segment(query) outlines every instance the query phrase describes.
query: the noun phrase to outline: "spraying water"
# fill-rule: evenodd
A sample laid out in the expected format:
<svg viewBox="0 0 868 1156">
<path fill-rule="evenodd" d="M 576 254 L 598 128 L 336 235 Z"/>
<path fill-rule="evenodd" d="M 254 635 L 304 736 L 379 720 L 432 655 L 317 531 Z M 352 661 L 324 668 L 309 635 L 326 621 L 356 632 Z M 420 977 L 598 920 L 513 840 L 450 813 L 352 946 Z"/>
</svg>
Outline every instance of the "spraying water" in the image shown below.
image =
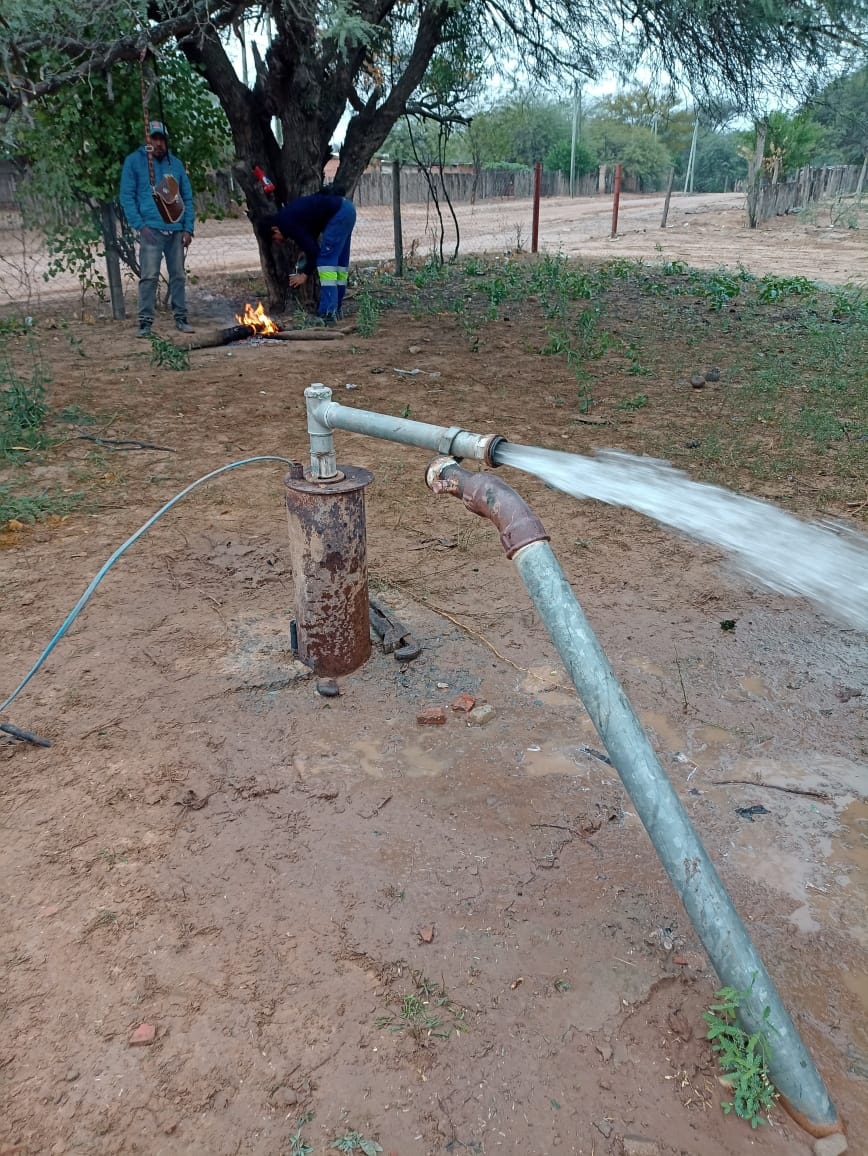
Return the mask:
<svg viewBox="0 0 868 1156">
<path fill-rule="evenodd" d="M 771 504 L 693 480 L 666 462 L 633 456 L 619 451 L 602 451 L 592 458 L 502 442 L 494 453 L 498 465 L 507 465 L 533 474 L 550 485 L 578 498 L 592 498 L 615 505 L 631 508 L 696 539 L 724 549 L 744 573 L 778 591 L 806 597 L 854 627 L 868 632 L 868 539 L 854 531 L 828 523 L 806 523 Z"/>
</svg>

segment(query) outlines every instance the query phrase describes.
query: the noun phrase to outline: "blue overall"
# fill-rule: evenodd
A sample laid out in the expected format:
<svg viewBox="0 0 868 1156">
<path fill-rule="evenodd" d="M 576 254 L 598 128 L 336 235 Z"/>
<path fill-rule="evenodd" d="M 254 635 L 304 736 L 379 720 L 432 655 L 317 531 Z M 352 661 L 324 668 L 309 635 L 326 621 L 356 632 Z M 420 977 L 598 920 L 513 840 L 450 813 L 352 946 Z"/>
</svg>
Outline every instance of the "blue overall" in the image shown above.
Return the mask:
<svg viewBox="0 0 868 1156">
<path fill-rule="evenodd" d="M 292 239 L 303 250 L 308 268 L 317 267 L 321 287 L 318 311 L 319 316 L 335 316 L 340 309 L 346 292 L 352 232 L 356 221 L 356 208 L 350 200 L 334 194 L 318 193 L 295 199 L 279 210 L 273 219 L 283 235 Z"/>
</svg>

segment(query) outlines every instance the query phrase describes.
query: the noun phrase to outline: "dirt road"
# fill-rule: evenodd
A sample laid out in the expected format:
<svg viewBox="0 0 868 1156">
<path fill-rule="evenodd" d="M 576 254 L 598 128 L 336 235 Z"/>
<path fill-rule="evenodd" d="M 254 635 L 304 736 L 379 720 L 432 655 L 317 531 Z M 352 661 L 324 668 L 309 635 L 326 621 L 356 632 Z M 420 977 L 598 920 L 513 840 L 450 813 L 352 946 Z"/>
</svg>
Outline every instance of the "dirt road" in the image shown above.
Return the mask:
<svg viewBox="0 0 868 1156">
<path fill-rule="evenodd" d="M 666 230 L 660 228 L 664 197 L 627 194 L 621 198 L 617 238 L 611 239 L 612 198 L 546 198 L 540 205 L 539 248 L 596 260 L 623 257 L 657 263 L 676 260 L 700 267 L 741 266 L 756 275 L 802 276 L 830 284 L 865 284 L 868 279 L 868 233 L 848 227 L 846 214 L 838 221 L 834 204 L 812 208 L 809 212 L 773 219 L 754 232 L 746 229 L 743 194 L 673 195 Z M 80 291 L 76 280 L 68 275 L 44 281 L 49 262 L 39 237 L 23 234 L 9 221 L 0 230 L 0 301 L 33 303 Z M 532 201 L 505 198 L 455 206 L 460 234 L 460 254 L 526 251 L 531 247 Z M 200 223 L 187 261 L 191 277 L 258 269 L 257 250 L 246 218 Z M 355 263 L 389 261 L 395 257 L 391 206 L 361 208 L 352 246 Z M 404 251 L 410 261 L 420 261 L 439 248 L 439 222 L 424 204 L 402 205 Z M 455 223 L 445 215 L 443 251 L 448 258 L 455 251 Z"/>
</svg>

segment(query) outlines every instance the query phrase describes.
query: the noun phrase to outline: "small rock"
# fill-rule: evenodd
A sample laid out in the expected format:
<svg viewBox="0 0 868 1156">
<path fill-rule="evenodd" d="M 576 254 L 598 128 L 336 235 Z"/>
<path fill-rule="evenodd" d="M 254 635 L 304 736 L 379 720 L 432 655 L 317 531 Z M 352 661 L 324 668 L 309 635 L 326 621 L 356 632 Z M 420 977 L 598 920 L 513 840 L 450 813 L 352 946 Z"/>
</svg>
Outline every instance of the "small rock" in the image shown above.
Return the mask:
<svg viewBox="0 0 868 1156">
<path fill-rule="evenodd" d="M 814 1156 L 840 1156 L 848 1151 L 848 1143 L 846 1138 L 843 1134 L 837 1133 L 832 1135 L 816 1140 L 813 1148 Z"/>
<path fill-rule="evenodd" d="M 409 354 L 417 354 L 421 352 L 421 346 L 417 345 L 411 345 L 408 349 Z"/>
<path fill-rule="evenodd" d="M 683 1041 L 687 1042 L 693 1037 L 693 1030 L 686 1016 L 682 1010 L 679 1008 L 670 1011 L 667 1018 L 668 1025 L 671 1031 Z"/>
<path fill-rule="evenodd" d="M 467 726 L 481 727 L 486 725 L 495 718 L 497 713 L 494 707 L 489 704 L 478 706 L 474 706 L 467 715 Z"/>
<path fill-rule="evenodd" d="M 435 929 L 433 925 L 420 929 L 418 933 L 419 939 L 422 943 L 430 944 L 433 940 L 435 935 Z"/>
<path fill-rule="evenodd" d="M 719 367 L 715 366 L 708 368 L 705 372 L 705 380 L 708 382 L 718 382 L 721 378 L 721 371 Z"/>
<path fill-rule="evenodd" d="M 338 697 L 341 693 L 337 682 L 333 679 L 319 679 L 316 684 L 316 692 L 323 697 L 330 698 Z"/>
<path fill-rule="evenodd" d="M 861 697 L 863 693 L 861 689 L 849 687 L 843 687 L 835 692 L 835 697 L 844 704 L 852 698 Z"/>
<path fill-rule="evenodd" d="M 281 1086 L 273 1091 L 270 1097 L 271 1103 L 280 1108 L 290 1108 L 295 1106 L 298 1102 L 299 1098 L 296 1091 L 286 1086 Z"/>
<path fill-rule="evenodd" d="M 608 1043 L 600 1043 L 596 1045 L 596 1049 L 603 1061 L 607 1063 L 612 1059 L 613 1053 L 612 1046 Z"/>
<path fill-rule="evenodd" d="M 450 708 L 454 711 L 464 713 L 472 711 L 475 705 L 475 699 L 470 695 L 466 693 L 461 693 L 452 703 Z"/>
<path fill-rule="evenodd" d="M 422 725 L 438 726 L 445 724 L 447 720 L 446 709 L 440 706 L 427 706 L 420 711 L 417 715 L 417 724 Z"/>
<path fill-rule="evenodd" d="M 67 1082 L 73 1082 L 79 1079 L 80 1073 L 78 1069 L 74 1068 L 68 1070 L 64 1077 Z"/>
<path fill-rule="evenodd" d="M 637 1136 L 628 1136 L 623 1137 L 623 1156 L 660 1156 L 660 1150 L 657 1142 Z"/>
<path fill-rule="evenodd" d="M 155 1041 L 156 1035 L 156 1029 L 154 1025 L 146 1023 L 142 1023 L 131 1032 L 128 1040 L 129 1046 L 133 1047 L 140 1046 L 149 1046 Z"/>
<path fill-rule="evenodd" d="M 699 374 L 691 376 L 690 381 L 691 386 L 696 389 L 704 387 L 706 380 L 704 376 Z"/>
<path fill-rule="evenodd" d="M 609 1138 L 614 1130 L 612 1121 L 605 1117 L 604 1119 L 594 1122 L 594 1126 L 605 1138 Z"/>
</svg>

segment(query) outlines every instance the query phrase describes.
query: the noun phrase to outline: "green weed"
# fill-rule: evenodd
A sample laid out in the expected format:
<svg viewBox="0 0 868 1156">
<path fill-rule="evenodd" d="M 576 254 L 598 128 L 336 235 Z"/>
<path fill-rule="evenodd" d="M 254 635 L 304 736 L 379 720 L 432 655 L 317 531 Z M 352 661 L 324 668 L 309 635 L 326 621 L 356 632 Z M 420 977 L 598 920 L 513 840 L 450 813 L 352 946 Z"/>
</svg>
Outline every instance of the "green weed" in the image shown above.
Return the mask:
<svg viewBox="0 0 868 1156">
<path fill-rule="evenodd" d="M 691 277 L 692 287 L 696 295 L 706 300 L 711 310 L 718 311 L 722 309 L 739 295 L 743 286 L 744 277 L 721 270 L 711 272 L 694 272 Z"/>
<path fill-rule="evenodd" d="M 11 453 L 45 448 L 51 444 L 51 439 L 43 428 L 49 411 L 46 399 L 46 388 L 51 379 L 40 356 L 31 348 L 33 356 L 29 381 L 23 378 L 8 358 L 0 363 L 0 455 L 7 456 Z"/>
<path fill-rule="evenodd" d="M 418 972 L 413 972 L 416 991 L 403 995 L 398 1011 L 377 1017 L 376 1025 L 381 1028 L 388 1027 L 392 1033 L 408 1033 L 418 1044 L 426 1045 L 430 1040 L 450 1038 L 452 1034 L 468 1030 L 465 1021 L 466 1010 L 453 1002 L 448 996 L 444 988 L 434 984 Z"/>
<path fill-rule="evenodd" d="M 642 364 L 638 347 L 635 342 L 628 342 L 625 352 L 630 364 L 627 372 L 632 376 L 647 376 L 651 373 L 650 369 Z"/>
<path fill-rule="evenodd" d="M 33 327 L 33 318 L 29 317 L 6 317 L 0 319 L 0 338 L 25 335 Z"/>
<path fill-rule="evenodd" d="M 771 1049 L 761 1030 L 749 1035 L 737 1024 L 736 1013 L 749 992 L 740 992 L 730 987 L 724 987 L 715 994 L 720 1003 L 711 1004 L 703 1016 L 708 1026 L 707 1036 L 717 1057 L 723 1076 L 732 1089 L 733 1099 L 722 1103 L 723 1113 L 733 1112 L 750 1123 L 753 1129 L 764 1122 L 763 1116 L 775 1103 L 777 1093 L 769 1078 L 767 1064 Z M 763 1014 L 764 1023 L 769 1027 L 770 1008 L 766 1007 Z"/>
<path fill-rule="evenodd" d="M 773 302 L 791 296 L 813 296 L 816 290 L 816 284 L 803 277 L 780 277 L 772 275 L 766 275 L 761 278 L 757 287 L 757 293 L 760 300 L 764 302 Z"/>
<path fill-rule="evenodd" d="M 361 337 L 372 337 L 378 329 L 381 313 L 380 305 L 377 299 L 365 289 L 360 292 L 358 296 L 357 331 Z"/>
<path fill-rule="evenodd" d="M 313 1112 L 307 1112 L 296 1121 L 296 1131 L 289 1137 L 290 1145 L 290 1151 L 289 1156 L 311 1156 L 314 1148 L 305 1141 L 302 1134 L 304 1128 L 313 1118 Z"/>
<path fill-rule="evenodd" d="M 152 333 L 150 337 L 151 347 L 151 356 L 150 361 L 153 366 L 178 371 L 189 370 L 190 366 L 189 350 L 164 339 Z"/>
<path fill-rule="evenodd" d="M 358 1131 L 351 1131 L 335 1140 L 331 1147 L 332 1149 L 347 1153 L 358 1151 L 365 1156 L 374 1156 L 384 1150 L 378 1142 L 364 1138 Z"/>
<path fill-rule="evenodd" d="M 8 486 L 0 485 L 0 525 L 4 525 L 10 521 L 16 521 L 27 524 L 32 524 L 46 517 L 53 515 L 63 516 L 75 509 L 83 498 L 80 493 L 71 494 L 49 493 L 45 491 L 35 494 L 14 494 Z"/>
<path fill-rule="evenodd" d="M 648 396 L 642 393 L 637 393 L 631 397 L 623 399 L 615 407 L 621 410 L 634 411 L 643 408 L 648 405 Z"/>
</svg>

